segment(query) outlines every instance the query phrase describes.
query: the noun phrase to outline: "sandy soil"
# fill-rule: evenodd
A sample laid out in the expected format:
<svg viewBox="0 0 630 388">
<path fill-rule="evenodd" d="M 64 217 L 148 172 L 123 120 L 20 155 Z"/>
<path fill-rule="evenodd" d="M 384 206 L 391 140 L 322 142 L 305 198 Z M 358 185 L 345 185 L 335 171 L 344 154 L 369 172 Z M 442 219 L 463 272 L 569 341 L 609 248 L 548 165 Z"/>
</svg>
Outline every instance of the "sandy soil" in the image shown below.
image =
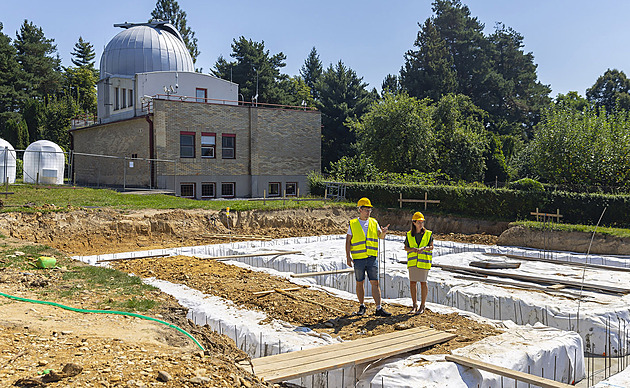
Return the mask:
<svg viewBox="0 0 630 388">
<path fill-rule="evenodd" d="M 145 314 L 177 325 L 191 333 L 206 350 L 206 355 L 187 337 L 163 325 L 137 318 L 114 315 L 77 313 L 50 306 L 0 299 L 0 385 L 70 387 L 137 387 L 157 385 L 167 387 L 207 386 L 218 387 L 259 387 L 268 385 L 235 365 L 246 357 L 230 339 L 194 324 L 185 318 L 187 312 L 170 297 L 155 290 L 145 296 L 160 303 Z M 26 243 L 46 244 L 68 255 L 84 255 L 225 242 L 224 234 L 281 237 L 344 233 L 348 220 L 355 216 L 355 211 L 332 208 L 313 210 L 305 209 L 270 212 L 231 213 L 229 220 L 224 212 L 200 211 L 121 211 L 105 209 L 78 210 L 64 213 L 7 213 L 0 215 L 0 232 L 6 236 L 4 250 L 6 256 Z M 263 311 L 272 319 L 280 319 L 347 339 L 354 339 L 422 325 L 458 334 L 454 340 L 425 351 L 432 353 L 443 353 L 497 333 L 491 327 L 472 322 L 455 315 L 439 315 L 429 311 L 419 316 L 408 315 L 406 306 L 386 305 L 393 314 L 390 318 L 374 317 L 370 305 L 366 316 L 360 317 L 351 314 L 359 308 L 357 303 L 305 288 L 286 294 L 274 293 L 260 297 L 253 296 L 251 292 L 296 286 L 283 279 L 217 262 L 188 257 L 170 257 L 158 261 L 136 260 L 117 263 L 118 269 L 144 276 L 152 276 L 186 285 L 233 301 L 238 305 Z M 42 271 L 25 271 L 3 265 L 7 260 L 0 255 L 0 292 L 25 298 L 45 299 L 53 293 L 69 287 L 61 269 Z M 74 307 L 88 309 L 103 305 L 103 301 L 125 299 L 116 289 L 87 292 L 57 302 Z M 452 233 L 438 234 L 437 238 L 489 244 L 496 242 L 497 236 L 483 234 L 465 235 Z M 59 381 L 47 383 L 40 373 L 50 368 Z M 62 374 L 62 368 L 74 363 L 82 371 L 74 376 L 71 368 Z M 307 301 L 317 301 L 327 307 L 321 306 Z"/>
</svg>

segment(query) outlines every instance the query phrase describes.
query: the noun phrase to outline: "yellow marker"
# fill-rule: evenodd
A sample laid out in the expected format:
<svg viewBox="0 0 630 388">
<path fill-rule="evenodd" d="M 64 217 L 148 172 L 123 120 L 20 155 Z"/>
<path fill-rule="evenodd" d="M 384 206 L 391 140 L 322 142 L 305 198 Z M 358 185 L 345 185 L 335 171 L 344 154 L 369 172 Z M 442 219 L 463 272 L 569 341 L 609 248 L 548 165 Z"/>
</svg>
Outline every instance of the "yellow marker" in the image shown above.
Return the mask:
<svg viewBox="0 0 630 388">
<path fill-rule="evenodd" d="M 231 208 L 227 207 L 227 216 L 229 216 L 230 209 Z"/>
</svg>

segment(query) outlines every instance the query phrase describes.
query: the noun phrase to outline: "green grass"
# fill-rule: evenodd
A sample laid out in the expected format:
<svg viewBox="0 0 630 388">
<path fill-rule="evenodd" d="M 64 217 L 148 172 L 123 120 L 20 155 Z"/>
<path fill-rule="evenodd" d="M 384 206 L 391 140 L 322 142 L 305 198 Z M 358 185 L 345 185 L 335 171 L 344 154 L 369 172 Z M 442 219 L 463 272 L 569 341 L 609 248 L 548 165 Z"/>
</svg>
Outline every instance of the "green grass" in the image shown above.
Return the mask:
<svg viewBox="0 0 630 388">
<path fill-rule="evenodd" d="M 143 195 L 125 194 L 108 189 L 96 189 L 66 186 L 37 186 L 30 184 L 16 184 L 8 186 L 8 192 L 14 193 L 7 196 L 0 195 L 0 199 L 4 205 L 0 211 L 5 212 L 19 211 L 24 212 L 60 212 L 79 207 L 107 207 L 121 209 L 201 209 L 222 210 L 228 207 L 235 211 L 252 210 L 256 209 L 263 210 L 303 208 L 320 208 L 327 205 L 338 206 L 354 206 L 354 204 L 325 201 L 299 201 L 288 200 L 283 204 L 282 200 L 267 201 L 264 205 L 262 201 L 232 200 L 210 200 L 202 201 L 161 194 L 147 194 Z"/>
<path fill-rule="evenodd" d="M 526 227 L 530 229 L 539 230 L 546 230 L 591 233 L 596 230 L 594 225 L 569 224 L 557 223 L 547 223 L 532 221 L 517 221 L 511 224 L 514 225 L 518 225 Z M 608 235 L 620 237 L 630 238 L 630 229 L 603 227 L 600 226 L 596 229 L 598 234 Z"/>
</svg>

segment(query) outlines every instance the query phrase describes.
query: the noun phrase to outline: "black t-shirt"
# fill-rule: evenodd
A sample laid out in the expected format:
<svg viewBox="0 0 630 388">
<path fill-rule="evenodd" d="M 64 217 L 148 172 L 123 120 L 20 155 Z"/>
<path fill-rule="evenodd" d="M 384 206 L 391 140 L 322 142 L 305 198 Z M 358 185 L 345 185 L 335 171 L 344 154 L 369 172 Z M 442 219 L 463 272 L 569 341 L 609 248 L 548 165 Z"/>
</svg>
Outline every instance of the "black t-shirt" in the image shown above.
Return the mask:
<svg viewBox="0 0 630 388">
<path fill-rule="evenodd" d="M 416 234 L 414 237 L 416 240 L 416 244 L 419 246 L 422 239 L 424 235 L 424 231 L 420 231 L 422 232 Z M 404 241 L 405 247 L 410 247 L 410 245 L 408 239 L 408 235 L 406 235 L 405 242 Z M 431 246 L 433 243 L 433 235 L 432 233 L 429 241 L 428 246 Z"/>
</svg>

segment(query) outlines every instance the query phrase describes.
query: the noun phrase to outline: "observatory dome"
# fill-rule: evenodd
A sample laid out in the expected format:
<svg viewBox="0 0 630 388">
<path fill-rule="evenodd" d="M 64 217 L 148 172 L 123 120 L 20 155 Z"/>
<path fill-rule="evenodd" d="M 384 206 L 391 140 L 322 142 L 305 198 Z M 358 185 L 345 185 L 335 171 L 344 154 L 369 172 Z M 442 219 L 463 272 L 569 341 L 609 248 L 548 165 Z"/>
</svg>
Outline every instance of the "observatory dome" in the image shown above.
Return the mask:
<svg viewBox="0 0 630 388">
<path fill-rule="evenodd" d="M 100 67 L 100 79 L 110 76 L 132 76 L 138 73 L 161 71 L 171 71 L 194 72 L 194 65 L 190 54 L 181 36 L 174 26 L 166 22 L 159 22 L 118 24 L 114 26 L 126 29 L 117 34 L 107 45 L 101 58 Z"/>
</svg>

